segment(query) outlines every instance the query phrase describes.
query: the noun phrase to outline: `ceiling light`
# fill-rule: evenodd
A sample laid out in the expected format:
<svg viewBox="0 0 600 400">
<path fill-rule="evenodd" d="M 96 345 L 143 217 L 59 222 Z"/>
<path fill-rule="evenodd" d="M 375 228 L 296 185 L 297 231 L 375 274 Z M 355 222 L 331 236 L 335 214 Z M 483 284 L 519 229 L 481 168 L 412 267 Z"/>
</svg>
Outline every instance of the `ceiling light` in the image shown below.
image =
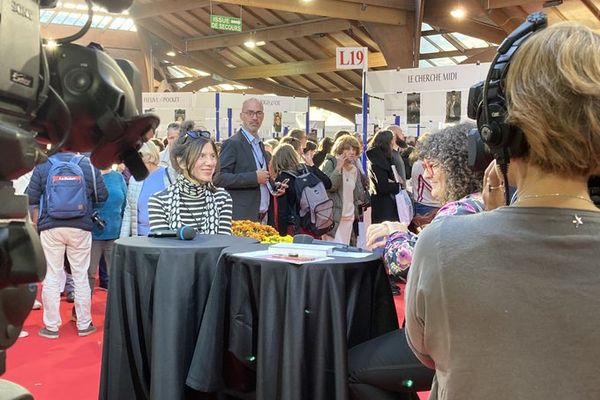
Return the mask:
<svg viewBox="0 0 600 400">
<path fill-rule="evenodd" d="M 255 48 L 257 44 L 253 39 L 250 39 L 245 42 L 244 41 L 244 46 L 248 48 Z"/>
<path fill-rule="evenodd" d="M 50 50 L 54 49 L 59 46 L 58 45 L 58 44 L 55 40 L 49 39 L 45 42 L 45 47 Z"/>
<path fill-rule="evenodd" d="M 257 43 L 256 41 L 256 46 L 263 46 L 267 43 L 264 41 L 258 41 Z"/>
<path fill-rule="evenodd" d="M 451 9 L 450 15 L 455 18 L 460 19 L 464 18 L 466 15 L 465 9 L 458 7 L 452 10 Z"/>
<path fill-rule="evenodd" d="M 166 51 L 166 55 L 170 57 L 174 57 L 176 56 L 176 52 L 172 50 L 171 50 L 167 52 Z"/>
</svg>

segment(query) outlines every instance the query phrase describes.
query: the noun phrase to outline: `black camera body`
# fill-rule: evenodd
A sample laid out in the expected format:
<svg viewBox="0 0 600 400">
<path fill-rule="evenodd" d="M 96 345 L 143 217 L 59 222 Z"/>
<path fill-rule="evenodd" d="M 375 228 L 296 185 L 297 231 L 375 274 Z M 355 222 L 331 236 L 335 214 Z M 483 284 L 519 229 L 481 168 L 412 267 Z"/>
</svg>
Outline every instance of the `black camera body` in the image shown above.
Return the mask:
<svg viewBox="0 0 600 400">
<path fill-rule="evenodd" d="M 81 46 L 70 43 L 84 35 L 91 25 L 93 13 L 91 0 L 87 0 L 89 21 L 77 34 L 58 40 L 58 47 L 53 50 L 44 47 L 40 34 L 39 7 L 53 7 L 57 0 L 0 0 L 0 57 L 3 72 L 0 76 L 0 186 L 0 374 L 4 372 L 4 350 L 15 342 L 34 301 L 38 282 L 45 276 L 46 264 L 39 237 L 28 219 L 28 205 L 27 196 L 16 196 L 11 181 L 31 170 L 35 165 L 48 159 L 42 146 L 53 144 L 48 155 L 60 150 L 86 152 L 91 150 L 91 158 L 95 166 L 102 168 L 118 162 L 125 162 L 136 179 L 143 179 L 148 173 L 137 151 L 143 142 L 145 134 L 158 126 L 159 120 L 155 115 L 138 115 L 141 108 L 141 87 L 139 73 L 132 64 L 125 60 L 116 61 L 107 55 L 99 45 Z M 133 0 L 93 0 L 100 6 L 112 12 L 120 12 L 129 7 Z M 101 225 L 105 223 L 96 215 L 95 223 Z"/>
<path fill-rule="evenodd" d="M 505 86 L 505 80 L 512 59 L 522 43 L 528 39 L 531 35 L 547 26 L 547 18 L 544 13 L 538 12 L 528 16 L 526 20 L 502 42 L 495 57 L 492 62 L 485 81 L 477 83 L 469 89 L 467 117 L 477 120 L 478 131 L 470 134 L 470 150 L 469 159 L 478 170 L 484 170 L 491 158 L 495 158 L 500 166 L 507 166 L 511 157 L 524 156 L 528 150 L 528 145 L 520 128 L 507 123 L 507 104 Z M 491 156 L 483 154 L 481 150 L 487 150 Z M 471 155 L 471 151 L 478 152 Z M 481 145 L 480 141 L 485 145 Z"/>
</svg>

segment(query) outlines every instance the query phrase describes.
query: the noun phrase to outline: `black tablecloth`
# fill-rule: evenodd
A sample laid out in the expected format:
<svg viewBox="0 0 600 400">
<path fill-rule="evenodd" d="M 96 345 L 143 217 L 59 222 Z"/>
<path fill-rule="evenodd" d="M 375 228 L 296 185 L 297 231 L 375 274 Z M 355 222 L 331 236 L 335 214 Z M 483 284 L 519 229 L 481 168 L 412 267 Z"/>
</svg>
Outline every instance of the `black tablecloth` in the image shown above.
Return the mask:
<svg viewBox="0 0 600 400">
<path fill-rule="evenodd" d="M 228 246 L 257 242 L 252 239 L 221 235 L 200 235 L 191 241 L 182 241 L 177 239 L 137 237 L 121 239 L 116 242 L 111 270 L 105 325 L 100 390 L 100 399 L 113 400 L 152 399 L 161 400 L 185 398 L 185 383 L 201 324 L 217 324 L 216 321 L 206 320 L 204 314 L 206 300 L 209 295 L 221 251 Z"/>
<path fill-rule="evenodd" d="M 187 384 L 198 390 L 211 391 L 223 385 L 221 371 L 225 348 L 249 369 L 256 372 L 256 398 L 260 400 L 344 400 L 348 399 L 347 382 L 347 348 L 398 328 L 397 317 L 388 279 L 380 259 L 375 256 L 359 259 L 337 257 L 333 260 L 299 266 L 283 261 L 257 260 L 235 254 L 267 248 L 259 244 L 225 249 L 206 308 L 206 314 L 215 324 L 202 326 L 193 360 L 189 371 Z"/>
</svg>

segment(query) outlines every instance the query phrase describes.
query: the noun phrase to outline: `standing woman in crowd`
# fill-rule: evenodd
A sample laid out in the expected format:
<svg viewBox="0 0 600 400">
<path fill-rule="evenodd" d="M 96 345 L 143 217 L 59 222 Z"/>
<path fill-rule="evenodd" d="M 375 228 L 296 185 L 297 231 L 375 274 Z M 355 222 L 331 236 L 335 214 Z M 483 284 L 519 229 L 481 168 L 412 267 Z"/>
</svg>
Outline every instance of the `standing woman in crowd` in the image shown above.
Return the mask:
<svg viewBox="0 0 600 400">
<path fill-rule="evenodd" d="M 301 233 L 315 237 L 315 234 L 308 230 L 301 227 L 299 218 L 300 206 L 298 202 L 298 194 L 295 189 L 295 181 L 296 177 L 306 173 L 308 171 L 315 175 L 323 184 L 326 190 L 331 189 L 331 182 L 328 176 L 315 167 L 310 156 L 301 158 L 296 149 L 290 144 L 283 143 L 277 147 L 271 162 L 271 172 L 273 176 L 276 176 L 275 181 L 280 182 L 286 181 L 288 188 L 284 194 L 276 198 L 277 204 L 277 208 L 276 219 L 277 223 L 276 227 L 281 235 L 293 235 Z M 308 146 L 312 145 L 314 150 L 317 146 L 313 143 L 308 141 Z"/>
<path fill-rule="evenodd" d="M 180 175 L 174 183 L 166 189 L 151 196 L 149 203 L 150 221 L 150 230 L 175 230 L 185 226 L 195 227 L 200 234 L 231 234 L 231 226 L 233 202 L 229 193 L 222 188 L 215 187 L 212 182 L 214 174 L 218 171 L 219 165 L 218 151 L 215 144 L 210 138 L 210 133 L 204 130 L 188 131 L 178 139 L 171 153 L 172 164 Z"/>
<path fill-rule="evenodd" d="M 331 179 L 331 187 L 328 191 L 330 197 L 333 201 L 333 216 L 335 224 L 331 231 L 323 235 L 323 239 L 345 244 L 349 244 L 352 237 L 354 221 L 359 217 L 360 207 L 368 202 L 368 197 L 361 180 L 361 173 L 355 165 L 356 156 L 360 153 L 360 144 L 356 138 L 348 134 L 339 137 L 335 142 L 331 152 L 321 166 L 321 170 Z"/>
<path fill-rule="evenodd" d="M 326 155 L 330 153 L 334 142 L 332 138 L 328 137 L 324 137 L 319 144 L 318 150 L 313 157 L 314 165 L 319 168 L 325 159 Z"/>
<path fill-rule="evenodd" d="M 397 182 L 392 169 L 393 162 L 392 157 L 392 147 L 395 140 L 394 134 L 389 130 L 380 130 L 370 142 L 370 147 L 367 151 L 368 165 L 368 174 L 370 181 L 370 187 L 372 215 L 372 222 L 377 223 L 385 221 L 398 221 L 398 211 L 396 203 L 395 195 L 399 193 L 401 184 Z"/>
<path fill-rule="evenodd" d="M 90 262 L 88 273 L 88 277 L 92 294 L 95 286 L 95 278 L 102 255 L 106 264 L 107 280 L 110 271 L 114 241 L 119 238 L 124 213 L 126 205 L 127 193 L 127 188 L 122 174 L 109 168 L 101 170 L 104 182 L 108 192 L 108 197 L 106 201 L 94 205 L 97 218 L 94 222 L 94 227 L 92 231 L 92 240 Z"/>
<path fill-rule="evenodd" d="M 150 174 L 142 181 L 137 181 L 132 177 L 129 182 L 126 207 L 123 216 L 123 221 L 121 226 L 120 237 L 138 236 L 144 236 L 148 234 L 150 229 L 148 215 L 148 201 L 151 195 L 162 190 L 170 185 L 171 181 L 166 168 L 159 166 L 160 160 L 160 154 L 156 145 L 152 142 L 148 141 L 140 148 L 139 152 L 145 165 Z"/>
</svg>

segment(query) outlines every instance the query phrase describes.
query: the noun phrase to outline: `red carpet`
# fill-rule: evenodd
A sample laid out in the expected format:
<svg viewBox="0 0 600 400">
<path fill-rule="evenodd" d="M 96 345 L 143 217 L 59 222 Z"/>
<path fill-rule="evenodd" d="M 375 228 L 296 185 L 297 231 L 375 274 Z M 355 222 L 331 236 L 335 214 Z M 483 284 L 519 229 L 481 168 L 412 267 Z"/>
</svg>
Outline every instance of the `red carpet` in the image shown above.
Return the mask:
<svg viewBox="0 0 600 400">
<path fill-rule="evenodd" d="M 42 310 L 34 310 L 30 314 L 23 329 L 30 333 L 28 337 L 19 339 L 7 352 L 7 371 L 2 378 L 22 385 L 32 393 L 36 400 L 57 400 L 61 399 L 98 400 L 104 318 L 106 299 L 106 292 L 95 289 L 92 306 L 93 322 L 99 331 L 87 337 L 78 337 L 75 324 L 70 319 L 72 305 L 61 299 L 61 317 L 63 321 L 59 339 L 51 340 L 38 336 L 38 330 L 43 327 L 42 318 Z M 404 296 L 394 296 L 400 325 L 404 315 Z M 419 393 L 422 400 L 427 398 L 428 393 Z"/>
<path fill-rule="evenodd" d="M 16 343 L 7 350 L 7 371 L 2 378 L 22 385 L 32 393 L 36 400 L 54 400 L 63 399 L 94 400 L 98 398 L 104 317 L 106 300 L 106 292 L 96 290 L 93 297 L 92 312 L 93 323 L 97 328 L 97 332 L 86 337 L 78 337 L 75 323 L 70 320 L 71 310 L 74 305 L 61 300 L 61 316 L 63 323 L 60 330 L 60 337 L 55 340 L 48 339 L 38 336 L 39 329 L 43 327 L 42 318 L 42 310 L 32 310 L 23 329 L 30 333 L 28 337 L 18 339 Z"/>
</svg>

